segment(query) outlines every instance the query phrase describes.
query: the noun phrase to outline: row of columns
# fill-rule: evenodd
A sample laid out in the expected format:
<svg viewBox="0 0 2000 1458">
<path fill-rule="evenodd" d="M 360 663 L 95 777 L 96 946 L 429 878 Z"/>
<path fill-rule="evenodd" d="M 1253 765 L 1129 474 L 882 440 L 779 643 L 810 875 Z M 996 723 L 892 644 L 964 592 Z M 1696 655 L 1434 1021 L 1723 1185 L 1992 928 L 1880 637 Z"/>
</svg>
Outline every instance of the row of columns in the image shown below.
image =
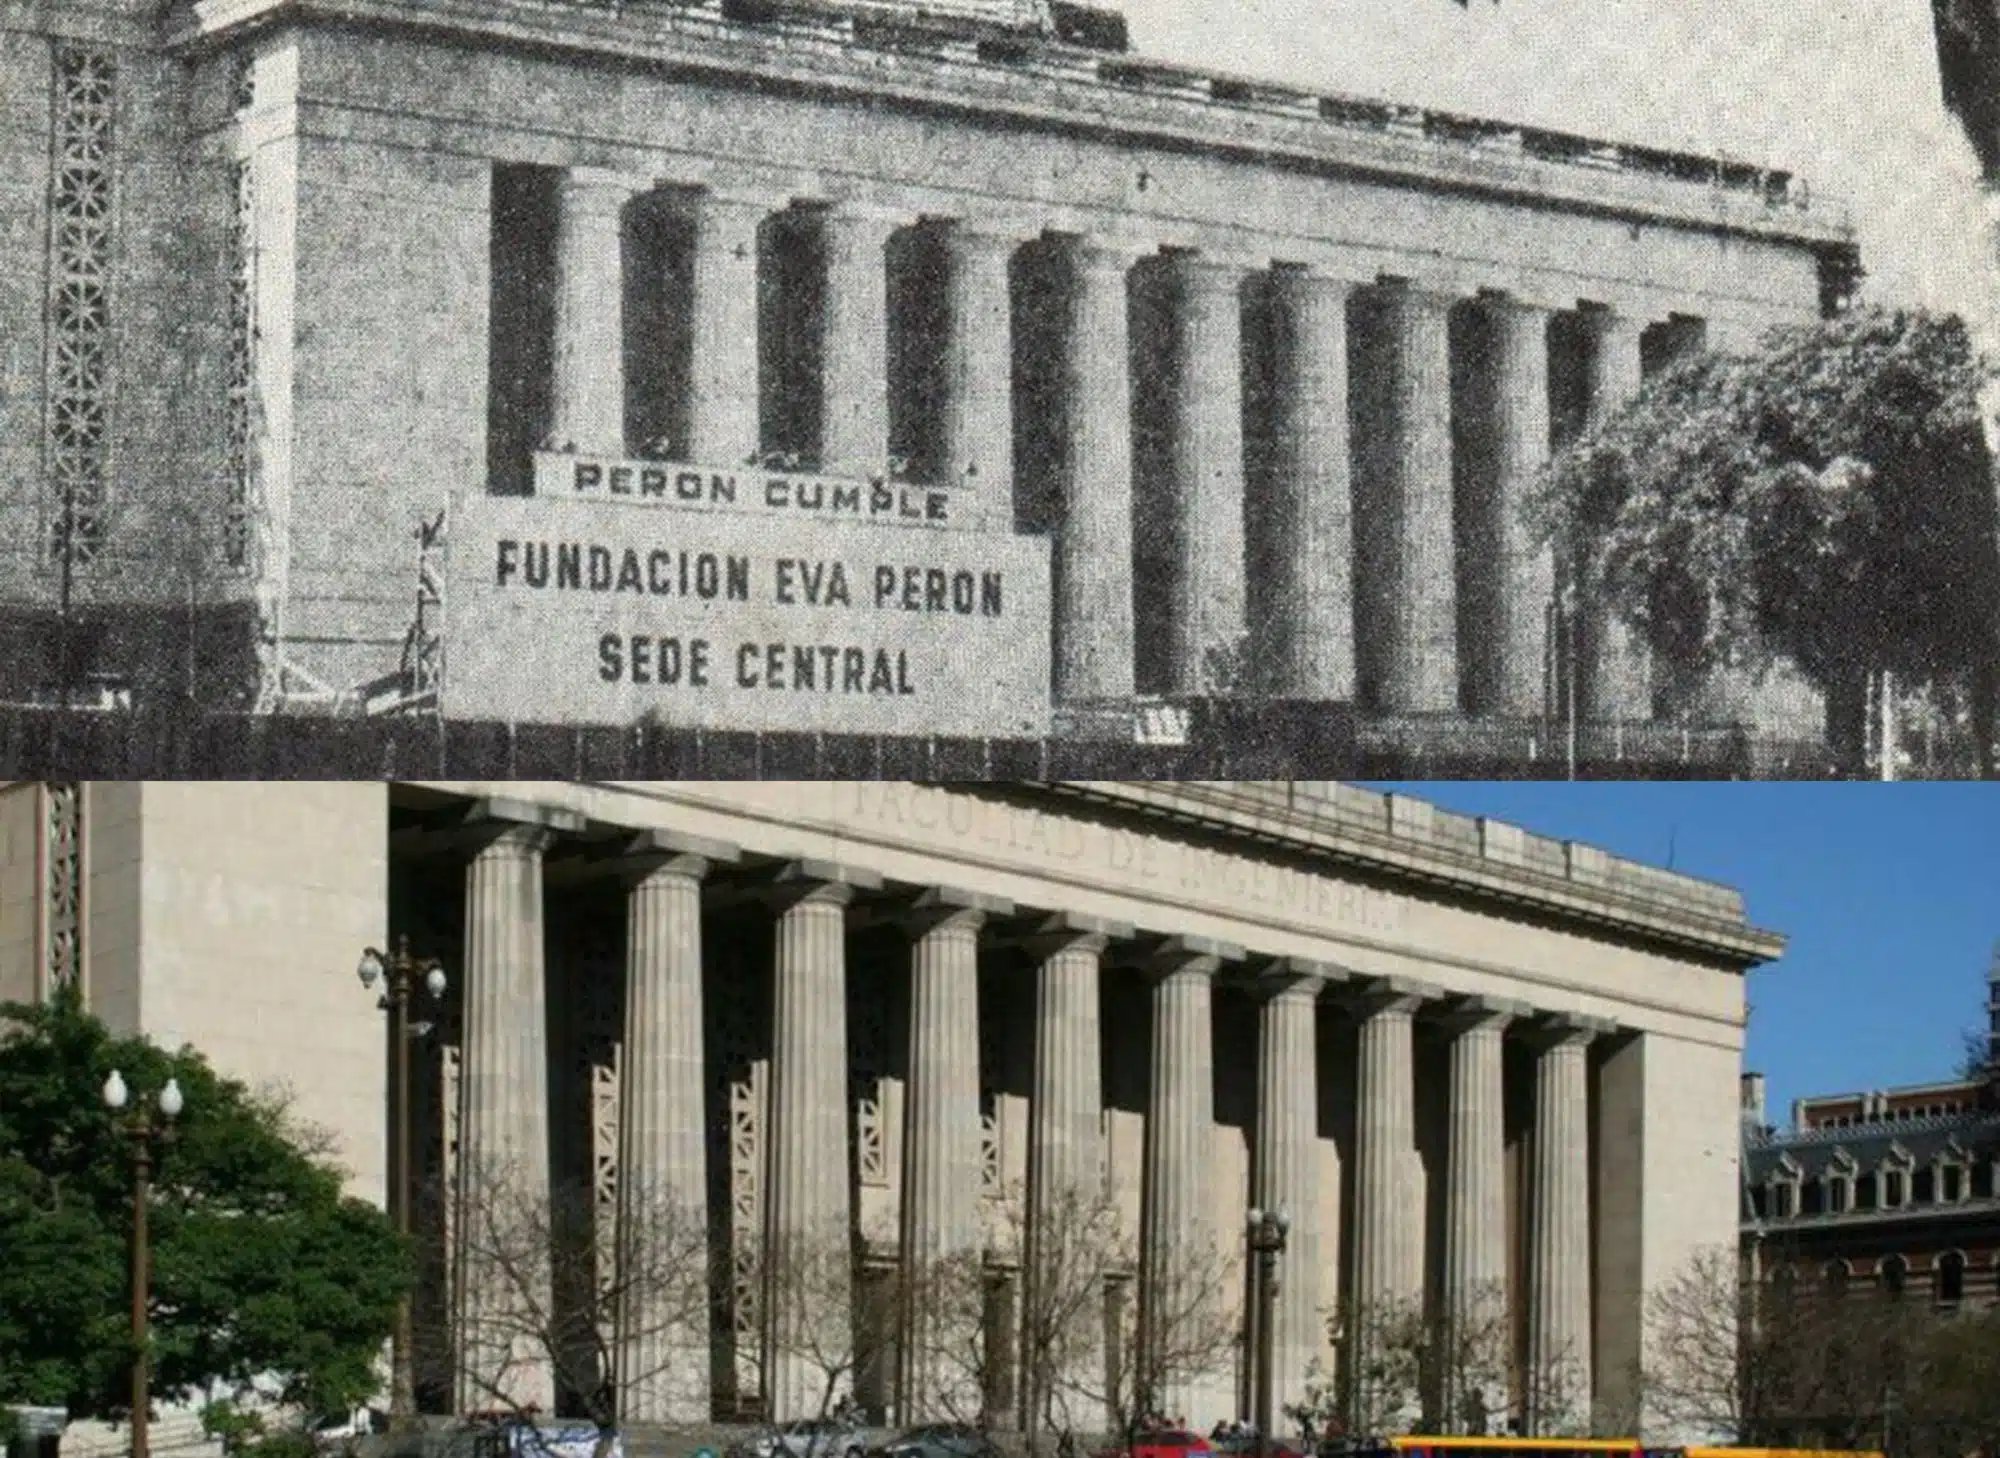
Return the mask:
<svg viewBox="0 0 2000 1458">
<path fill-rule="evenodd" d="M 777 1420 L 819 1412 L 825 1374 L 811 1365 L 805 1323 L 846 1307 L 850 1231 L 845 940 L 850 903 L 881 880 L 857 869 L 804 861 L 748 877 L 776 912 L 769 1112 L 763 1154 L 765 1396 Z M 709 868 L 739 858 L 733 847 L 648 831 L 611 864 L 628 884 L 617 1248 L 671 1210 L 683 1230 L 706 1229 L 701 908 Z M 488 821 L 467 869 L 458 1228 L 477 1218 L 483 1188 L 464 1176 L 491 1161 L 534 1188 L 549 1181 L 542 854 L 575 817 L 520 809 L 533 823 Z M 980 1252 L 978 952 L 989 917 L 1021 918 L 1009 902 L 937 888 L 902 903 L 913 946 L 900 1238 L 906 1274 Z M 1328 1250 L 1318 1175 L 1317 1004 L 1340 975 L 1314 962 L 1262 961 L 1252 1202 L 1296 1217 L 1272 1339 L 1279 1402 L 1295 1399 L 1324 1342 Z M 1589 1405 L 1591 1328 L 1586 1043 L 1608 1024 L 1538 1019 L 1526 1309 L 1529 1422 Z M 1060 914 L 1040 921 L 1026 939 L 1037 960 L 1023 1281 L 1032 1310 L 1044 1240 L 1070 1201 L 1094 1203 L 1101 1190 L 1099 979 L 1106 954 L 1134 928 Z M 1147 1293 L 1159 1291 L 1170 1254 L 1211 1238 L 1208 1142 L 1213 1123 L 1212 985 L 1218 970 L 1247 956 L 1230 945 L 1177 937 L 1150 953 L 1152 1058 L 1144 1132 L 1139 1343 L 1148 1341 Z M 1423 1297 L 1422 1220 L 1410 1174 L 1415 1138 L 1413 1019 L 1442 989 L 1376 981 L 1351 997 L 1359 1028 L 1349 1361 L 1365 1362 L 1373 1315 Z M 1501 1033 L 1532 1014 L 1520 1004 L 1462 1000 L 1452 1005 L 1442 1310 L 1447 1330 L 1492 1314 L 1473 1309 L 1503 1287 L 1507 1270 Z M 635 1289 L 617 1315 L 617 1349 L 626 1421 L 679 1420 L 707 1413 L 705 1311 L 682 1326 Z M 463 1408 L 494 1405 L 477 1373 L 503 1373 L 506 1400 L 553 1409 L 552 1375 L 534 1350 L 494 1351 L 480 1324 L 496 1300 L 520 1299 L 521 1272 L 482 1271 L 476 1248 L 462 1244 L 457 1262 Z M 943 1309 L 925 1301 L 920 1274 L 903 1311 L 902 1420 L 934 1419 Z"/>
<path fill-rule="evenodd" d="M 1232 649 L 1247 630 L 1241 287 L 1249 273 L 1271 267 L 1276 313 L 1273 543 L 1270 605 L 1254 627 L 1272 691 L 1285 698 L 1351 700 L 1365 677 L 1387 712 L 1457 712 L 1461 699 L 1448 312 L 1460 297 L 1411 285 L 1333 276 L 1319 269 L 1175 251 L 1166 255 L 1171 297 L 1166 529 L 1171 593 L 1166 655 L 1169 692 L 1208 690 L 1214 651 Z M 1054 689 L 1063 700 L 1123 700 L 1134 695 L 1132 407 L 1127 309 L 1128 274 L 1156 247 L 1115 237 L 1072 237 L 1063 369 L 1069 419 L 1056 544 Z M 1482 669 L 1471 676 L 1478 712 L 1535 718 L 1545 710 L 1546 615 L 1556 587 L 1548 555 L 1529 541 L 1520 504 L 1550 449 L 1548 306 L 1494 296 L 1489 306 L 1500 339 L 1491 380 L 1491 470 L 1484 497 L 1457 527 L 1495 545 L 1478 614 Z M 622 454 L 624 441 L 621 209 L 648 185 L 620 174 L 579 167 L 561 182 L 552 439 L 590 453 Z M 1011 257 L 1036 229 L 962 218 L 945 230 L 947 339 L 941 450 L 951 480 L 1010 510 L 1013 469 Z M 769 201 L 704 191 L 687 198 L 694 236 L 688 454 L 702 464 L 750 463 L 760 452 L 757 227 L 775 209 Z M 879 477 L 889 460 L 887 245 L 907 217 L 844 203 L 824 213 L 820 469 L 833 476 Z M 1377 464 L 1368 483 L 1350 481 L 1347 300 L 1364 287 L 1378 300 L 1386 337 Z M 1591 717 L 1648 718 L 1642 655 L 1626 630 L 1611 622 L 1585 636 L 1603 662 L 1589 673 Z M 1591 309 L 1599 334 L 1592 355 L 1592 409 L 1603 412 L 1638 388 L 1640 321 Z"/>
</svg>

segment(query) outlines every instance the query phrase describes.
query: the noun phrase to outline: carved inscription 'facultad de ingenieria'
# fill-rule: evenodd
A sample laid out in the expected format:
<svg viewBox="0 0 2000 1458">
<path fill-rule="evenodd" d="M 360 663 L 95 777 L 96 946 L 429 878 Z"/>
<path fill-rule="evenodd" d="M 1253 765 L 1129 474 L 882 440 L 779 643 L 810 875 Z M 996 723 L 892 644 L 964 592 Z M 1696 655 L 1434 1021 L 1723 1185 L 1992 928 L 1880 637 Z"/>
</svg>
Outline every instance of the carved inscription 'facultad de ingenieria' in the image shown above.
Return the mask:
<svg viewBox="0 0 2000 1458">
<path fill-rule="evenodd" d="M 918 785 L 869 781 L 854 783 L 848 805 L 852 818 L 867 824 L 946 834 L 970 846 L 1038 861 L 1057 874 L 1065 867 L 1101 869 L 1124 881 L 1137 880 L 1150 889 L 1236 907 L 1253 906 L 1276 913 L 1368 932 L 1396 933 L 1404 929 L 1409 911 L 1405 902 L 1388 894 L 1289 867 L 1193 845 L 1160 841 L 1120 827 L 1049 815 L 1038 809 Z"/>
</svg>

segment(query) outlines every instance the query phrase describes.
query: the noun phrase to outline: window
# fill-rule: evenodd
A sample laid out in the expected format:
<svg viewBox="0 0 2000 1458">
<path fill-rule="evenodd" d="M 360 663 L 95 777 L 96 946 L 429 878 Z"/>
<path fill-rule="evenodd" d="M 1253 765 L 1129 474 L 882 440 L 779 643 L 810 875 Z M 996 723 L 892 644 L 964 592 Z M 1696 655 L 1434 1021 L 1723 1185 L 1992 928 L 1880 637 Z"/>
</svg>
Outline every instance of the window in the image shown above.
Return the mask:
<svg viewBox="0 0 2000 1458">
<path fill-rule="evenodd" d="M 1883 1182 L 1882 1204 L 1884 1208 L 1900 1208 L 1905 1202 L 1906 1181 L 1904 1173 L 1900 1171 L 1890 1171 L 1884 1173 Z"/>
<path fill-rule="evenodd" d="M 1891 1300 L 1899 1300 L 1906 1290 L 1908 1274 L 1908 1262 L 1900 1255 L 1892 1255 L 1883 1260 L 1878 1268 L 1881 1288 Z"/>
<path fill-rule="evenodd" d="M 1830 1213 L 1838 1214 L 1845 1213 L 1850 1207 L 1850 1182 L 1847 1177 L 1835 1175 L 1827 1177 L 1827 1208 Z"/>
<path fill-rule="evenodd" d="M 1794 1212 L 1792 1206 L 1792 1187 L 1786 1183 L 1778 1183 L 1770 1186 L 1770 1211 L 1772 1218 L 1789 1218 Z"/>
<path fill-rule="evenodd" d="M 1768 1217 L 1773 1213 L 1772 1209 L 1773 1201 L 1767 1197 L 1767 1191 L 1761 1188 L 1753 1188 L 1750 1193 L 1751 1210 L 1754 1216 L 1760 1219 Z M 1776 1194 L 1773 1190 L 1770 1194 Z"/>
<path fill-rule="evenodd" d="M 1963 1299 L 1965 1256 L 1957 1251 L 1950 1251 L 1938 1257 L 1935 1264 L 1935 1295 L 1939 1305 L 1956 1305 Z"/>
<path fill-rule="evenodd" d="M 1940 1173 L 1941 1199 L 1945 1202 L 1957 1202 L 1963 1198 L 1964 1181 L 1962 1168 L 1954 1164 L 1944 1166 Z"/>
</svg>

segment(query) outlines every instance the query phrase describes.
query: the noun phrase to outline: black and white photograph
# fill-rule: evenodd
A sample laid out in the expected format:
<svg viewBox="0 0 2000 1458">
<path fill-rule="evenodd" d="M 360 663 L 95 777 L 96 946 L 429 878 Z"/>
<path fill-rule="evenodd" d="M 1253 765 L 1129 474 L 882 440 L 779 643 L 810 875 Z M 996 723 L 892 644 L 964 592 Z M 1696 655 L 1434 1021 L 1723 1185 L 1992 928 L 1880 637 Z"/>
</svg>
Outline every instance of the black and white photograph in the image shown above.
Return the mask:
<svg viewBox="0 0 2000 1458">
<path fill-rule="evenodd" d="M 2000 16 L 1988 0 L 1211 0 L 0 0 L 0 761 L 25 773 L 146 776 L 1145 777 L 1976 778 L 1992 767 L 2000 616 L 1991 363 L 1999 314 Z"/>
</svg>

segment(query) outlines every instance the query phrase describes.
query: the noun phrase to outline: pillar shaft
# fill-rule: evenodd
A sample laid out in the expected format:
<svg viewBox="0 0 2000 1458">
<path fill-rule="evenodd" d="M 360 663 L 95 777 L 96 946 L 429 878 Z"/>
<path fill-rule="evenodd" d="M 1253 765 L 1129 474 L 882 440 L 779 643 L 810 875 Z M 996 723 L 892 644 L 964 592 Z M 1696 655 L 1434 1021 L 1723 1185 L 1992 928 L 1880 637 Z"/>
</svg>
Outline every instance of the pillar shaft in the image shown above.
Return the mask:
<svg viewBox="0 0 2000 1458">
<path fill-rule="evenodd" d="M 1172 693 L 1202 693 L 1226 686 L 1215 675 L 1238 656 L 1245 624 L 1244 479 L 1240 288 L 1245 271 L 1237 266 L 1179 254 L 1172 260 L 1173 300 L 1169 442 L 1165 520 L 1169 542 L 1168 687 Z"/>
<path fill-rule="evenodd" d="M 1265 538 L 1250 557 L 1267 577 L 1263 610 L 1255 627 L 1259 661 L 1268 666 L 1275 695 L 1318 700 L 1351 700 L 1355 690 L 1353 527 L 1347 355 L 1347 307 L 1351 284 L 1291 267 L 1274 272 L 1274 341 L 1272 458 L 1268 484 L 1272 497 L 1263 525 Z"/>
<path fill-rule="evenodd" d="M 524 1233 L 546 1228 L 550 1196 L 547 1043 L 542 858 L 552 836 L 543 826 L 512 825 L 496 829 L 467 869 L 456 1233 L 459 1250 L 459 1401 L 462 1409 L 537 1403 L 549 1411 L 554 1394 L 543 1324 L 533 1314 L 549 1312 L 553 1292 L 547 1256 L 523 1244 Z"/>
<path fill-rule="evenodd" d="M 842 884 L 822 883 L 798 890 L 777 918 L 773 1010 L 773 1038 L 765 1195 L 765 1310 L 766 1398 L 772 1420 L 783 1421 L 820 1413 L 827 1358 L 850 1320 L 851 1302 L 845 960 L 845 911 L 852 889 Z"/>
<path fill-rule="evenodd" d="M 1498 1391 L 1466 1389 L 1462 1379 L 1467 1370 L 1498 1371 L 1512 1345 L 1512 1326 L 1508 1319 L 1503 1074 L 1503 1036 L 1510 1014 L 1477 1006 L 1460 1015 L 1450 1033 L 1444 1263 L 1442 1311 L 1448 1357 L 1442 1369 L 1444 1415 L 1451 1431 L 1484 1431 L 1505 1397 Z"/>
<path fill-rule="evenodd" d="M 673 857 L 643 872 L 629 889 L 619 1142 L 617 1339 L 621 1419 L 659 1423 L 706 1420 L 709 1408 L 706 1258 L 708 1243 L 702 984 L 701 887 L 710 863 L 692 855 Z"/>
<path fill-rule="evenodd" d="M 720 468 L 741 468 L 758 460 L 760 449 L 758 326 L 758 231 L 770 208 L 753 200 L 705 195 L 690 201 L 694 238 L 691 311 L 692 349 L 689 380 L 688 451 L 692 463 Z"/>
<path fill-rule="evenodd" d="M 1489 702 L 1478 706 L 1512 717 L 1537 717 L 1544 711 L 1548 613 L 1555 593 L 1552 549 L 1536 542 L 1524 508 L 1551 450 L 1548 309 L 1502 300 L 1489 310 L 1493 348 L 1491 517 L 1481 533 L 1492 545 L 1475 556 L 1475 570 L 1495 573 L 1487 633 L 1492 659 Z"/>
<path fill-rule="evenodd" d="M 1409 1177 L 1415 1146 L 1412 1018 L 1420 1002 L 1417 996 L 1388 992 L 1359 1003 L 1353 1257 L 1354 1270 L 1348 1316 L 1348 1360 L 1361 1372 L 1381 1352 L 1386 1326 L 1409 1315 L 1421 1294 L 1420 1220 L 1414 1208 Z M 1370 1390 L 1358 1390 L 1359 1401 L 1371 1423 L 1393 1422 L 1400 1414 L 1376 1410 L 1386 1395 Z"/>
<path fill-rule="evenodd" d="M 568 172 L 559 187 L 555 327 L 550 440 L 556 447 L 603 455 L 621 456 L 625 449 L 625 384 L 623 358 L 623 209 L 638 189 L 633 181 L 617 174 L 579 167 Z"/>
<path fill-rule="evenodd" d="M 958 910 L 931 918 L 918 931 L 912 952 L 908 1087 L 906 1092 L 901 1202 L 901 1254 L 907 1301 L 899 1418 L 905 1424 L 953 1418 L 976 1405 L 978 1394 L 952 1355 L 969 1349 L 966 1325 L 978 1319 L 981 1165 L 979 1095 L 978 944 L 983 912 Z"/>
<path fill-rule="evenodd" d="M 970 223 L 958 223 L 946 234 L 948 331 L 942 426 L 942 483 L 969 493 L 959 512 L 1003 530 L 1011 529 L 1013 508 L 1012 317 L 1009 267 L 1017 239 Z"/>
<path fill-rule="evenodd" d="M 1072 251 L 1075 272 L 1068 298 L 1063 375 L 1069 435 L 1062 473 L 1062 523 L 1058 536 L 1055 566 L 1054 679 L 1057 698 L 1073 700 L 1129 699 L 1133 692 L 1132 443 L 1127 279 L 1133 258 L 1127 252 L 1085 240 Z"/>
<path fill-rule="evenodd" d="M 1384 289 L 1379 317 L 1386 370 L 1375 460 L 1379 481 L 1371 507 L 1380 514 L 1362 639 L 1377 638 L 1377 698 L 1391 712 L 1453 712 L 1459 707 L 1448 309 L 1451 298 L 1404 286 Z"/>
<path fill-rule="evenodd" d="M 869 478 L 885 476 L 888 465 L 887 293 L 887 243 L 896 226 L 894 220 L 872 213 L 835 207 L 824 218 L 825 279 L 822 300 L 822 354 L 821 469 L 829 475 Z"/>
<path fill-rule="evenodd" d="M 1156 1355 L 1170 1342 L 1183 1345 L 1199 1323 L 1204 1303 L 1220 1293 L 1208 1291 L 1216 1230 L 1207 1215 L 1212 1206 L 1209 1149 L 1213 1119 L 1212 976 L 1219 962 L 1214 956 L 1189 956 L 1157 978 L 1153 986 L 1149 1099 L 1144 1129 L 1139 1329 L 1140 1373 L 1167 1378 L 1150 1396 L 1163 1412 L 1184 1410 L 1189 1394 L 1161 1368 Z M 1181 1323 L 1182 1330 L 1168 1334 L 1166 1322 Z"/>
<path fill-rule="evenodd" d="M 1547 1434 L 1590 1417 L 1592 1391 L 1591 1271 L 1587 1032 L 1560 1032 L 1545 1039 L 1536 1059 L 1529 1224 L 1527 1353 L 1525 1395 L 1530 1431 Z"/>
<path fill-rule="evenodd" d="M 1022 1334 L 1023 1400 L 1037 1420 L 1053 1405 L 1066 1412 L 1071 1426 L 1090 1430 L 1104 1418 L 1102 1403 L 1087 1412 L 1074 1394 L 1093 1390 L 1092 1379 L 1102 1366 L 1101 1348 L 1090 1325 L 1072 1320 L 1066 1308 L 1078 1261 L 1096 1248 L 1104 1213 L 1100 1013 L 1101 960 L 1108 938 L 1092 933 L 1065 933 L 1044 944 L 1035 984 L 1035 1026 L 1027 1167 L 1028 1201 Z"/>
<path fill-rule="evenodd" d="M 1652 718 L 1652 675 L 1649 649 L 1636 629 L 1595 602 L 1591 583 L 1583 586 L 1581 646 L 1586 659 L 1581 676 L 1586 694 L 1584 716 L 1595 721 L 1642 721 Z M 1602 420 L 1636 395 L 1642 385 L 1641 320 L 1620 313 L 1595 313 L 1595 340 L 1590 352 L 1589 409 L 1593 423 Z"/>
<path fill-rule="evenodd" d="M 1317 999 L 1322 983 L 1316 976 L 1288 977 L 1266 997 L 1259 1012 L 1258 1085 L 1252 1199 L 1255 1208 L 1285 1211 L 1291 1222 L 1286 1249 L 1278 1259 L 1278 1291 L 1273 1310 L 1271 1342 L 1273 1412 L 1281 1412 L 1304 1395 L 1308 1367 L 1322 1350 L 1319 1273 L 1322 1259 L 1324 1223 L 1320 1209 L 1317 1155 Z"/>
</svg>

